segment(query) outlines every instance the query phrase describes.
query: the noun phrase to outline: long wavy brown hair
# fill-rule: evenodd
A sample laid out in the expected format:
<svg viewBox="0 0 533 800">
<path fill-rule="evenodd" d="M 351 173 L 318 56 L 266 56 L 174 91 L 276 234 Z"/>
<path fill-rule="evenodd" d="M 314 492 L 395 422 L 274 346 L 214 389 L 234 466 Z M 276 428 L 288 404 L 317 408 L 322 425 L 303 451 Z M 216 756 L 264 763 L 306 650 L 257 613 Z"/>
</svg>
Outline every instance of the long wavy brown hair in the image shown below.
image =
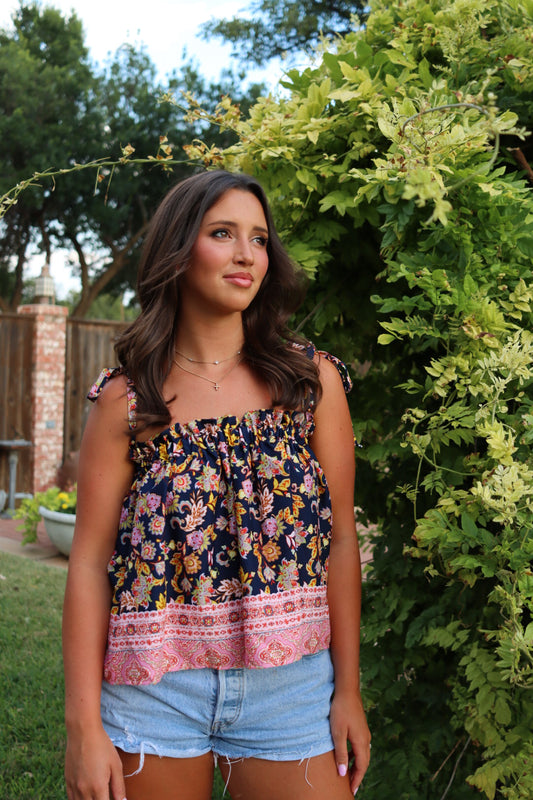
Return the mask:
<svg viewBox="0 0 533 800">
<path fill-rule="evenodd" d="M 180 304 L 180 277 L 190 266 L 192 249 L 198 235 L 203 217 L 225 192 L 234 189 L 250 192 L 260 201 L 265 216 L 269 233 L 267 248 L 269 261 L 267 273 L 255 298 L 243 314 L 245 360 L 266 383 L 271 393 L 273 405 L 291 409 L 306 409 L 312 399 L 318 400 L 321 391 L 317 368 L 305 351 L 305 342 L 287 328 L 288 319 L 303 299 L 303 281 L 282 245 L 276 232 L 266 195 L 258 182 L 250 176 L 218 170 L 193 175 L 174 186 L 163 199 L 151 222 L 140 260 L 137 289 L 141 310 L 140 315 L 117 339 L 115 349 L 120 363 L 135 385 L 138 397 L 138 418 L 144 425 L 169 424 L 171 416 L 161 389 L 172 365 Z"/>
</svg>

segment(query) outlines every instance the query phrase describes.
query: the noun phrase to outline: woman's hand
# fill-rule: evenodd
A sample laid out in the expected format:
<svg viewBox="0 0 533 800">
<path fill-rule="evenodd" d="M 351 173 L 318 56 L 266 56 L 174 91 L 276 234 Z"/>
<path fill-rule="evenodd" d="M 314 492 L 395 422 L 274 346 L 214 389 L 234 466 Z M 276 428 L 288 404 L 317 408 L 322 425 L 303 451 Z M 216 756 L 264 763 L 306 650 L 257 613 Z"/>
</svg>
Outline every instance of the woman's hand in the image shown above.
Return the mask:
<svg viewBox="0 0 533 800">
<path fill-rule="evenodd" d="M 103 728 L 89 734 L 85 733 L 81 736 L 68 736 L 65 763 L 65 774 L 68 800 L 125 800 L 126 794 L 122 765 L 119 755 Z"/>
<path fill-rule="evenodd" d="M 348 772 L 349 760 L 347 742 L 351 743 L 353 763 L 349 769 L 351 791 L 355 794 L 362 781 L 370 760 L 370 735 L 360 695 L 358 692 L 343 693 L 336 691 L 331 705 L 330 720 L 331 731 L 334 742 L 336 763 L 340 775 L 344 775 Z"/>
</svg>

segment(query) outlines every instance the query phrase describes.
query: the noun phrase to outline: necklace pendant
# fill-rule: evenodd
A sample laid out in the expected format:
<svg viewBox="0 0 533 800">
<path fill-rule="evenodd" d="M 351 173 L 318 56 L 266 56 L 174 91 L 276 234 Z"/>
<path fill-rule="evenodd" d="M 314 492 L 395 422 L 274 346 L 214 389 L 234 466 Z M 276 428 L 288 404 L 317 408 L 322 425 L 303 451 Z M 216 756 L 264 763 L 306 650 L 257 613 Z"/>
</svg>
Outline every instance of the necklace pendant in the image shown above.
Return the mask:
<svg viewBox="0 0 533 800">
<path fill-rule="evenodd" d="M 219 383 L 215 383 L 214 386 L 215 391 L 217 391 L 221 388 L 220 387 Z"/>
<path fill-rule="evenodd" d="M 214 365 L 218 365 L 220 362 L 221 361 L 217 360 L 213 362 Z"/>
</svg>

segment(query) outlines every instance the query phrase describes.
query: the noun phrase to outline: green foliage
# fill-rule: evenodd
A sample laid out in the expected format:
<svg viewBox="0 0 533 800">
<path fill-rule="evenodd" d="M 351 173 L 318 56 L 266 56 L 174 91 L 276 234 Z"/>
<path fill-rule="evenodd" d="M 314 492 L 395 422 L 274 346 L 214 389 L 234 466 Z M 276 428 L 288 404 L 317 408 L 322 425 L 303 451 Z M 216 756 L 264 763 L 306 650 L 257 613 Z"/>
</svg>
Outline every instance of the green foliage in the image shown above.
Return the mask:
<svg viewBox="0 0 533 800">
<path fill-rule="evenodd" d="M 85 317 L 88 319 L 103 320 L 110 320 L 124 322 L 129 322 L 134 320 L 139 314 L 139 305 L 132 296 L 130 303 L 124 304 L 124 297 L 120 296 L 116 296 L 106 293 L 101 293 L 96 298 Z M 75 308 L 79 300 L 79 296 L 77 293 L 68 298 L 70 307 Z"/>
<path fill-rule="evenodd" d="M 23 498 L 19 506 L 15 511 L 13 515 L 15 519 L 20 519 L 24 522 L 16 528 L 23 532 L 22 544 L 28 544 L 37 541 L 37 527 L 42 517 L 39 509 L 40 505 L 49 510 L 69 514 L 76 514 L 77 494 L 75 485 L 70 491 L 54 486 L 42 492 L 37 492 L 31 497 Z"/>
<path fill-rule="evenodd" d="M 74 15 L 64 20 L 57 10 L 49 8 L 41 10 L 34 4 L 20 7 L 14 16 L 12 31 L 0 30 L 0 136 L 2 143 L 0 159 L 0 194 L 48 164 L 65 163 L 71 155 L 68 143 L 79 139 L 83 132 L 80 123 L 79 114 L 91 86 L 91 75 L 80 21 Z M 12 298 L 14 306 L 22 300 L 22 268 L 28 251 L 40 231 L 44 231 L 46 214 L 53 201 L 49 191 L 42 194 L 31 189 L 25 195 L 23 203 L 12 209 L 9 219 L 3 222 L 0 231 L 0 284 L 3 297 Z M 44 250 L 48 245 L 48 237 L 43 235 Z"/>
<path fill-rule="evenodd" d="M 183 120 L 184 108 L 177 103 L 162 102 L 163 96 L 175 96 L 187 91 L 208 107 L 229 91 L 244 107 L 261 91 L 257 85 L 239 92 L 233 73 L 222 73 L 219 81 L 208 83 L 191 63 L 184 64 L 163 82 L 157 79 L 156 68 L 143 48 L 123 47 L 100 69 L 89 63 L 80 21 L 74 14 L 65 19 L 57 10 L 26 2 L 13 14 L 13 30 L 0 30 L 0 213 L 0 242 L 0 309 L 15 309 L 24 298 L 24 271 L 29 258 L 39 252 L 47 264 L 55 247 L 68 252 L 73 272 L 80 278 L 81 292 L 74 314 L 84 316 L 100 292 L 120 296 L 135 284 L 140 244 L 153 210 L 172 183 L 190 173 L 191 167 L 181 147 L 197 135 L 207 136 L 221 148 L 236 140 L 234 134 L 205 124 L 192 126 Z"/>
<path fill-rule="evenodd" d="M 365 3 L 360 0 L 329 0 L 322 2 L 315 0 L 254 0 L 250 4 L 245 17 L 234 17 L 230 19 L 213 19 L 201 26 L 205 38 L 209 39 L 215 36 L 233 45 L 233 56 L 245 64 L 250 62 L 260 65 L 275 57 L 290 55 L 318 44 L 322 38 L 346 34 L 355 27 L 351 17 L 365 18 Z"/>
<path fill-rule="evenodd" d="M 357 501 L 377 530 L 367 535 L 374 548 L 364 587 L 362 673 L 374 744 L 371 768 L 359 795 L 370 800 L 466 799 L 480 796 L 525 800 L 533 796 L 533 571 L 533 380 L 532 187 L 516 167 L 515 155 L 529 159 L 533 113 L 533 7 L 530 0 L 408 0 L 401 4 L 373 4 L 365 29 L 348 35 L 312 69 L 287 73 L 284 96 L 260 99 L 244 120 L 229 103 L 218 109 L 215 121 L 238 132 L 240 143 L 221 152 L 197 142 L 188 152 L 200 161 L 256 174 L 268 190 L 282 236 L 310 279 L 307 304 L 299 320 L 308 335 L 349 362 L 357 379 L 351 401 L 356 437 L 365 443 L 359 462 Z"/>
</svg>

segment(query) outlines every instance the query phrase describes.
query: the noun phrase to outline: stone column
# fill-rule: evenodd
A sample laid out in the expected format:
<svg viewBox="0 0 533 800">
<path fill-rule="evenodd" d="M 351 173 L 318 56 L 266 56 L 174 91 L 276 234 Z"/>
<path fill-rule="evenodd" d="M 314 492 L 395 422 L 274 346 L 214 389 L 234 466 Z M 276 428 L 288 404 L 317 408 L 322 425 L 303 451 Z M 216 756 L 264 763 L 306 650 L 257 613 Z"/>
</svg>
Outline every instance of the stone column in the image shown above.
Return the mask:
<svg viewBox="0 0 533 800">
<path fill-rule="evenodd" d="M 32 427 L 31 440 L 33 444 L 33 465 L 32 492 L 42 491 L 55 483 L 57 470 L 63 459 L 66 328 L 68 309 L 63 306 L 43 304 L 34 304 L 18 307 L 18 313 L 35 316 L 32 367 Z"/>
</svg>

